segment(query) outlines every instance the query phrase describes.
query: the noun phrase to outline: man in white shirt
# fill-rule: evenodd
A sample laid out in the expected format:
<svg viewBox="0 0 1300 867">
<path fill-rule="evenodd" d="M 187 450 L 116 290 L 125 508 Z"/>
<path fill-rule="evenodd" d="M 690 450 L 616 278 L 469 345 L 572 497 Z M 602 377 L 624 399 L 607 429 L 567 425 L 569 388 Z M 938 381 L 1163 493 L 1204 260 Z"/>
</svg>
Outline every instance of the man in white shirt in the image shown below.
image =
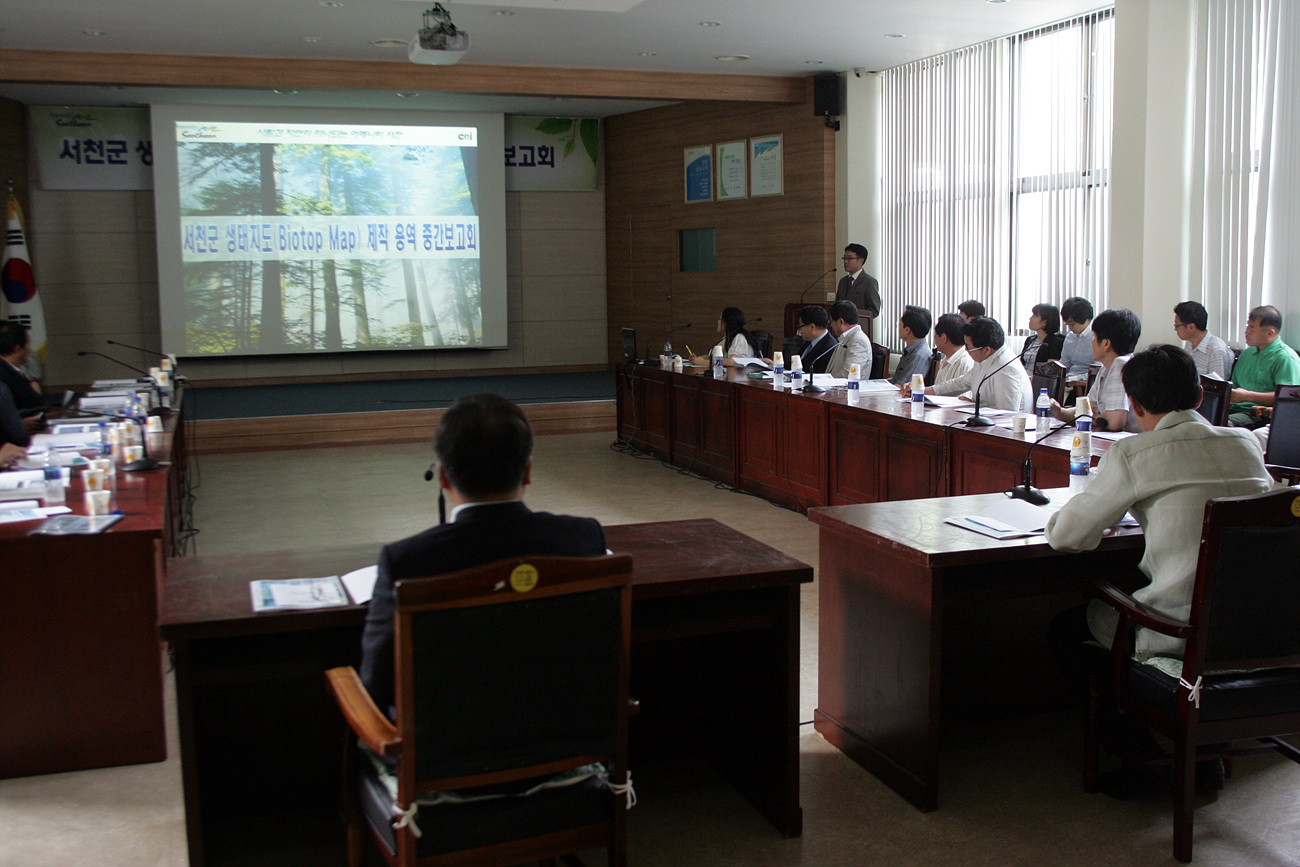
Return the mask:
<svg viewBox="0 0 1300 867">
<path fill-rule="evenodd" d="M 858 363 L 862 378 L 867 378 L 872 365 L 872 348 L 871 341 L 858 324 L 858 309 L 852 301 L 843 300 L 834 302 L 829 313 L 829 330 L 839 343 L 832 354 L 826 372 L 837 378 L 847 378 L 850 364 Z"/>
<path fill-rule="evenodd" d="M 1077 296 L 1065 300 L 1060 309 L 1062 321 L 1066 328 L 1066 333 L 1059 362 L 1067 367 L 1066 378 L 1067 382 L 1087 382 L 1090 366 L 1093 362 L 1091 321 L 1094 316 L 1094 309 L 1091 303 L 1086 299 Z"/>
<path fill-rule="evenodd" d="M 1185 300 L 1174 307 L 1174 331 L 1184 342 L 1184 348 L 1191 353 L 1199 374 L 1216 376 L 1225 381 L 1230 380 L 1235 357 L 1227 342 L 1207 331 L 1208 315 L 1206 310 L 1199 302 Z"/>
<path fill-rule="evenodd" d="M 975 365 L 968 373 L 926 388 L 926 394 L 955 395 L 969 390 L 973 396 L 978 396 L 981 407 L 1008 410 L 1014 412 L 1031 412 L 1033 397 L 1031 383 L 1017 352 L 1005 345 L 1005 334 L 1000 324 L 988 317 L 975 317 L 963 327 L 963 334 L 967 352 Z M 903 386 L 904 397 L 910 395 L 910 388 Z"/>
<path fill-rule="evenodd" d="M 1107 310 L 1098 315 L 1092 325 L 1094 359 L 1104 365 L 1089 392 L 1094 430 L 1138 432 L 1137 419 L 1131 408 L 1122 377 L 1122 370 L 1134 351 L 1141 334 L 1141 322 L 1132 311 L 1120 308 Z M 1052 416 L 1064 422 L 1072 422 L 1075 418 L 1075 407 L 1062 407 L 1054 400 L 1052 406 Z"/>
<path fill-rule="evenodd" d="M 935 347 L 942 355 L 935 377 L 935 385 L 943 384 L 967 373 L 976 365 L 966 350 L 963 333 L 965 318 L 956 312 L 942 315 L 935 325 Z"/>
</svg>

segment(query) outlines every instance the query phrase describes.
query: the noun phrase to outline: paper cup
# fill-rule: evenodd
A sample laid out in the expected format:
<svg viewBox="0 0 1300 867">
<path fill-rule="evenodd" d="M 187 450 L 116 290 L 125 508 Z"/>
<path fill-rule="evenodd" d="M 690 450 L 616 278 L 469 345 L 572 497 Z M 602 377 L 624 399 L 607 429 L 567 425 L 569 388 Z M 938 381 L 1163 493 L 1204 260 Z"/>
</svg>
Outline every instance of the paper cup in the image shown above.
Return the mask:
<svg viewBox="0 0 1300 867">
<path fill-rule="evenodd" d="M 90 469 L 102 471 L 107 476 L 111 476 L 115 475 L 115 466 L 111 458 L 96 458 L 87 462 Z"/>
<path fill-rule="evenodd" d="M 84 471 L 82 475 L 84 485 L 86 492 L 101 491 L 106 490 L 106 474 L 103 470 L 91 468 Z"/>
<path fill-rule="evenodd" d="M 163 431 L 163 427 L 162 418 L 158 416 L 149 416 L 147 420 L 147 430 L 151 433 L 159 433 Z"/>
<path fill-rule="evenodd" d="M 106 490 L 86 491 L 85 496 L 86 509 L 88 514 L 93 516 L 108 515 L 110 510 L 110 504 L 111 492 Z"/>
<path fill-rule="evenodd" d="M 1012 428 L 1014 433 L 1022 435 L 1026 432 L 1027 416 L 1023 414 L 1018 414 L 1012 417 Z"/>
<path fill-rule="evenodd" d="M 143 447 L 139 445 L 127 445 L 123 447 L 123 458 L 124 462 L 129 463 L 143 459 Z"/>
</svg>

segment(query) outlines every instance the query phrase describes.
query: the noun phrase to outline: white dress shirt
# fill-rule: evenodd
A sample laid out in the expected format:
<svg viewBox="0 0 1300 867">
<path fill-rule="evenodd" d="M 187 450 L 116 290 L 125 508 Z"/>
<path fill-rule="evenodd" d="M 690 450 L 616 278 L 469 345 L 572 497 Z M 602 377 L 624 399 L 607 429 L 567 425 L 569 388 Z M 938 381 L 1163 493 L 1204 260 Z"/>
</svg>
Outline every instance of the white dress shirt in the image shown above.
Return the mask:
<svg viewBox="0 0 1300 867">
<path fill-rule="evenodd" d="M 950 357 L 941 358 L 935 378 L 935 386 L 942 384 L 968 373 L 974 368 L 975 363 L 963 345 L 955 351 Z"/>
<path fill-rule="evenodd" d="M 1031 382 L 1017 352 L 1005 344 L 982 362 L 977 363 L 967 372 L 934 386 L 934 393 L 940 395 L 956 395 L 969 390 L 974 397 L 978 388 L 981 407 L 993 408 L 1028 413 L 1033 411 L 1033 394 Z"/>
<path fill-rule="evenodd" d="M 1207 332 L 1196 347 L 1192 348 L 1190 342 L 1185 342 L 1184 346 L 1192 355 L 1199 374 L 1214 374 L 1226 381 L 1230 380 L 1231 371 L 1235 360 L 1235 355 L 1225 341 L 1215 335 Z"/>
</svg>

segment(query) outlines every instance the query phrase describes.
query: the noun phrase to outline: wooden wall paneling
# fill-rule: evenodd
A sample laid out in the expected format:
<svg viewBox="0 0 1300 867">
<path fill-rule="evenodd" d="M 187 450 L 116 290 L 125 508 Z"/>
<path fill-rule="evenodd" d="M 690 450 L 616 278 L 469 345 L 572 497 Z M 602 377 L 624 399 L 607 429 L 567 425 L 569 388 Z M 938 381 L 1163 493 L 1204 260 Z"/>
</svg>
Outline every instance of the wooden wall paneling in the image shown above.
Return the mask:
<svg viewBox="0 0 1300 867">
<path fill-rule="evenodd" d="M 677 466 L 694 472 L 700 450 L 700 428 L 702 423 L 699 410 L 699 377 L 692 375 L 682 374 L 671 377 L 669 385 L 670 403 L 670 462 Z"/>
<path fill-rule="evenodd" d="M 671 410 L 669 378 L 671 374 L 658 373 L 651 371 L 642 381 L 642 404 L 647 446 L 653 453 L 667 460 L 671 453 Z"/>
<path fill-rule="evenodd" d="M 758 387 L 746 388 L 737 388 L 738 428 L 744 432 L 740 439 L 738 463 L 738 486 L 767 495 L 783 486 L 781 482 L 784 418 L 788 399 L 784 394 Z"/>
<path fill-rule="evenodd" d="M 886 420 L 882 425 L 884 433 L 879 471 L 882 478 L 882 498 L 889 501 L 926 498 L 944 495 L 942 482 L 943 468 L 941 458 L 947 428 L 908 419 L 895 418 Z"/>
<path fill-rule="evenodd" d="M 811 114 L 810 104 L 770 105 L 712 102 L 661 108 L 611 117 L 606 122 L 607 253 L 610 293 L 610 349 L 614 358 L 619 351 L 618 328 L 632 324 L 644 344 L 646 336 L 689 322 L 693 327 L 674 337 L 674 346 L 688 344 L 699 354 L 718 340 L 715 325 L 723 306 L 739 306 L 751 320 L 762 317 L 761 329 L 780 335 L 783 305 L 795 300 L 811 279 L 834 264 L 834 135 Z M 778 133 L 783 136 L 785 195 L 688 204 L 683 201 L 683 148 Z M 715 228 L 717 232 L 717 272 L 684 274 L 678 270 L 678 233 L 682 228 Z M 621 275 L 619 263 L 635 258 L 635 274 Z M 642 250 L 656 261 L 644 264 L 635 251 Z"/>
<path fill-rule="evenodd" d="M 882 499 L 879 463 L 884 450 L 882 442 L 881 419 L 879 415 L 840 406 L 830 406 L 827 423 L 830 443 L 828 504 L 835 505 L 876 502 Z"/>
</svg>

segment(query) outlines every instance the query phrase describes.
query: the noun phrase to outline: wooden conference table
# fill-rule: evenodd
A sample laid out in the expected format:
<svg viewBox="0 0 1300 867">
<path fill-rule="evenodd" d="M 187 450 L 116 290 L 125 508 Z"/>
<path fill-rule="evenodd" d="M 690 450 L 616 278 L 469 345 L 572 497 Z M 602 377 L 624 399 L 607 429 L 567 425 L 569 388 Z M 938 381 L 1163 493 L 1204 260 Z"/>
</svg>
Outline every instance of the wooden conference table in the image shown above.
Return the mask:
<svg viewBox="0 0 1300 867">
<path fill-rule="evenodd" d="M 329 667 L 358 664 L 365 606 L 256 614 L 251 611 L 249 580 L 338 574 L 376 562 L 376 545 L 240 556 L 207 556 L 170 560 L 159 631 L 173 647 L 190 866 L 245 862 L 260 855 L 275 863 L 340 864 L 344 861 L 343 830 L 338 818 L 344 736 L 339 714 L 324 690 L 323 672 Z M 632 770 L 698 750 L 721 766 L 751 802 L 785 836 L 799 836 L 803 825 L 798 793 L 799 584 L 812 581 L 812 568 L 711 519 L 605 527 L 611 550 L 633 555 L 631 691 L 642 703 L 630 729 Z"/>
<path fill-rule="evenodd" d="M 814 728 L 823 736 L 921 810 L 937 808 L 941 722 L 974 721 L 1042 711 L 1071 703 L 1044 639 L 1051 615 L 1083 603 L 1081 591 L 1087 578 L 1102 575 L 1131 590 L 1142 583 L 1135 567 L 1144 549 L 1140 529 L 1109 530 L 1096 552 L 1067 555 L 1052 550 L 1042 536 L 999 541 L 943 522 L 948 518 L 976 514 L 1004 495 L 981 495 L 811 509 L 809 518 L 819 525 L 819 686 Z M 1067 491 L 1049 490 L 1054 502 L 1064 502 Z"/>
<path fill-rule="evenodd" d="M 810 395 L 774 389 L 772 383 L 729 370 L 727 379 L 716 381 L 708 370 L 676 373 L 648 365 L 621 365 L 616 372 L 619 440 L 658 455 L 669 463 L 796 508 L 914 499 L 1003 491 L 1018 483 L 1031 438 L 1001 427 L 979 428 L 954 427 L 970 416 L 953 409 L 922 406 L 899 400 L 898 392 L 848 392 L 842 388 Z M 1052 434 L 1033 453 L 1038 488 L 1067 485 L 1071 430 Z M 1093 458 L 1105 452 L 1106 442 L 1094 437 Z"/>
<path fill-rule="evenodd" d="M 166 432 L 148 437 L 151 455 L 176 462 L 174 468 L 117 474 L 111 508 L 124 514 L 124 519 L 97 535 L 28 536 L 40 521 L 0 524 L 0 539 L 4 552 L 4 580 L 0 590 L 0 779 L 156 761 L 166 758 L 162 653 L 156 630 L 163 559 L 176 541 L 184 481 L 184 441 L 176 421 L 169 419 Z M 65 504 L 76 514 L 85 514 L 82 480 L 74 473 Z"/>
</svg>

